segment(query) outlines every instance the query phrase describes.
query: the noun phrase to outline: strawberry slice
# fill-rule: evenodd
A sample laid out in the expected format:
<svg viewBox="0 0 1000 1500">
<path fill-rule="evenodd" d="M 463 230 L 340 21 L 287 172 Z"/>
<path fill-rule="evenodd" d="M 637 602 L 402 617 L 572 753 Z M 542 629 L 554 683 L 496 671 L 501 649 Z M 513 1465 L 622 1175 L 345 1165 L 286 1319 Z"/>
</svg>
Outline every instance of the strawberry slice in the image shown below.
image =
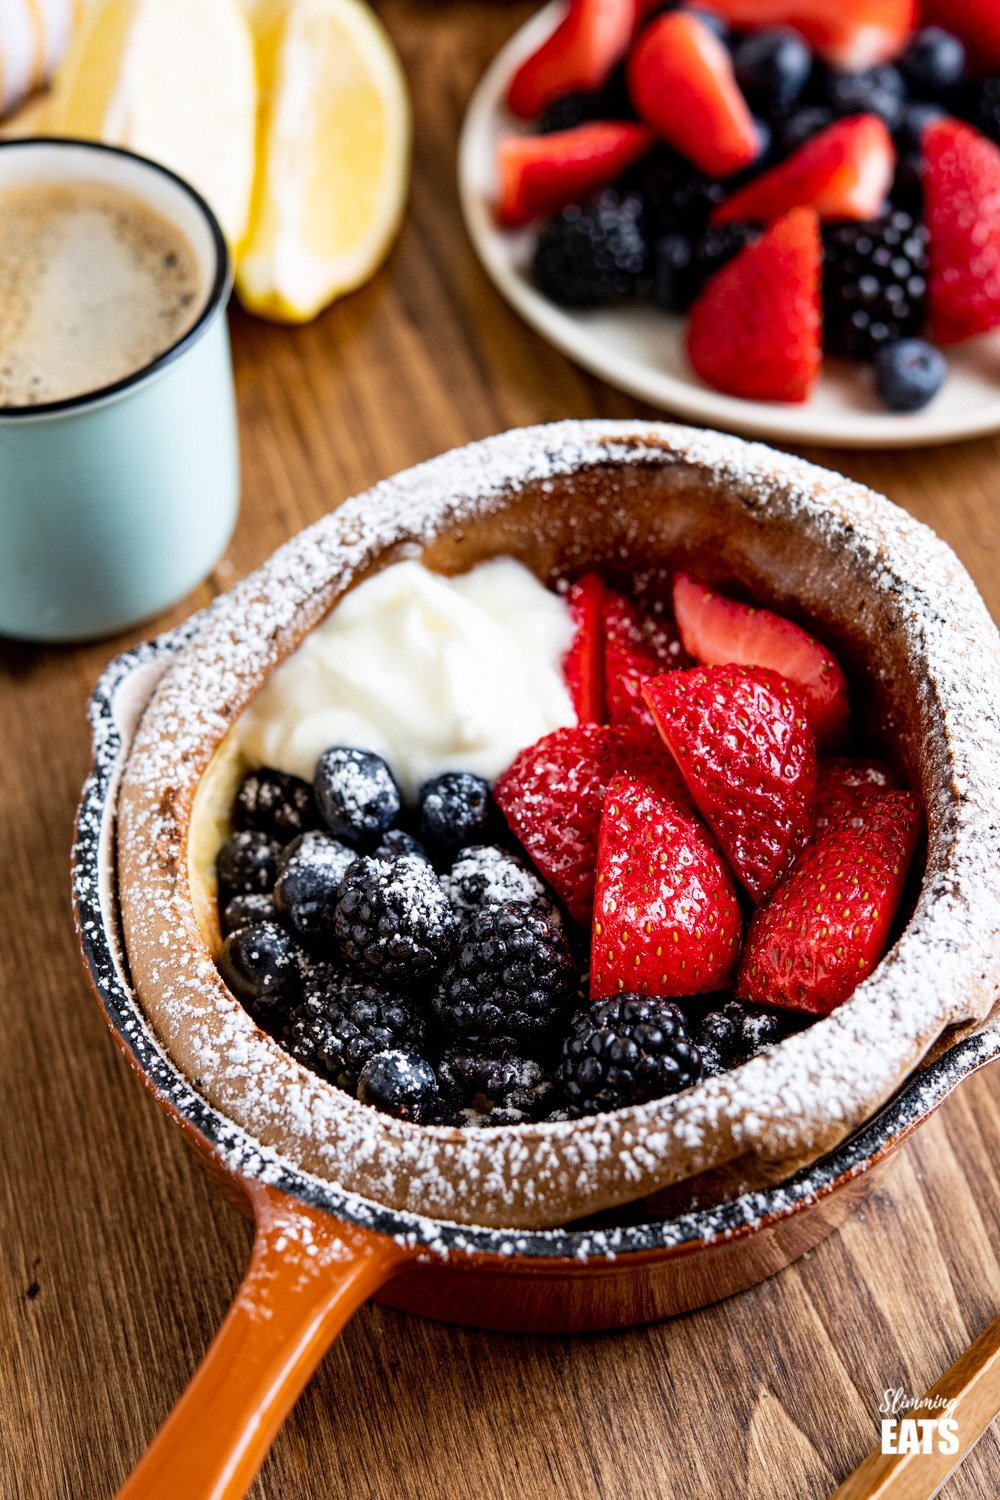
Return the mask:
<svg viewBox="0 0 1000 1500">
<path fill-rule="evenodd" d="M 507 822 L 547 882 L 551 885 L 576 921 L 585 925 L 590 921 L 593 900 L 600 816 L 606 788 L 617 773 L 669 775 L 672 768 L 662 746 L 645 734 L 605 725 L 584 724 L 554 731 L 521 752 L 493 786 L 494 798 Z"/>
<path fill-rule="evenodd" d="M 821 368 L 820 285 L 822 250 L 817 218 L 811 209 L 795 209 L 771 227 L 758 242 L 749 245 L 712 277 L 692 308 L 687 331 L 688 354 L 693 368 L 707 383 L 724 392 L 752 400 L 798 402 L 807 400 Z"/>
<path fill-rule="evenodd" d="M 606 794 L 599 830 L 590 987 L 592 1001 L 626 992 L 664 998 L 720 989 L 729 981 L 740 952 L 741 916 L 730 874 L 712 839 L 671 777 L 640 778 L 625 775 L 613 777 Z"/>
<path fill-rule="evenodd" d="M 761 143 L 750 110 L 737 84 L 729 52 L 715 34 L 693 14 L 677 11 L 656 18 L 641 32 L 628 59 L 627 72 L 630 97 L 638 114 L 666 141 L 710 177 L 723 177 L 749 166 L 760 155 Z"/>
<path fill-rule="evenodd" d="M 636 19 L 636 0 L 570 0 L 568 13 L 544 43 L 517 68 L 508 88 L 507 103 L 511 111 L 520 118 L 531 119 L 540 114 L 547 104 L 562 94 L 578 90 L 594 90 L 601 87 L 628 49 Z"/>
<path fill-rule="evenodd" d="M 501 140 L 498 149 L 498 168 L 500 184 L 499 219 L 510 228 L 521 225 L 535 217 L 555 213 L 611 182 L 652 146 L 653 134 L 645 127 L 635 123 L 598 121 L 541 136 L 510 136 Z"/>
<path fill-rule="evenodd" d="M 675 758 L 694 801 L 715 834 L 734 872 L 758 903 L 776 888 L 813 832 L 817 773 L 815 738 L 807 721 L 801 690 L 770 669 L 726 666 L 675 672 L 646 683 L 643 690 L 662 737 Z"/>
<path fill-rule="evenodd" d="M 595 572 L 582 575 L 568 590 L 566 600 L 575 628 L 574 640 L 563 662 L 563 676 L 569 690 L 579 722 L 603 723 L 606 717 L 604 697 L 604 611 L 605 585 Z"/>
<path fill-rule="evenodd" d="M 966 45 L 970 58 L 974 59 L 978 71 L 987 72 L 1000 70 L 1000 8 L 995 0 L 922 0 L 921 15 L 924 24 L 936 24 L 959 36 Z"/>
<path fill-rule="evenodd" d="M 674 610 L 684 648 L 696 661 L 712 666 L 734 663 L 770 668 L 802 687 L 810 722 L 820 746 L 837 744 L 846 734 L 848 715 L 847 681 L 833 653 L 803 629 L 778 614 L 728 599 L 684 572 L 675 575 L 673 590 Z"/>
<path fill-rule="evenodd" d="M 898 56 L 917 21 L 917 0 L 712 0 L 711 8 L 738 29 L 756 30 L 764 27 L 787 26 L 796 29 L 824 60 L 841 71 L 858 71 Z M 949 11 L 968 0 L 935 0 L 941 7 Z M 953 31 L 959 29 L 945 20 L 940 23 Z M 983 7 L 989 6 L 994 0 L 981 0 Z"/>
<path fill-rule="evenodd" d="M 815 834 L 817 838 L 835 819 L 843 817 L 855 820 L 855 826 L 859 826 L 866 804 L 883 793 L 897 788 L 898 782 L 894 772 L 882 762 L 861 757 L 841 757 L 820 762 L 818 767 Z"/>
<path fill-rule="evenodd" d="M 604 610 L 604 680 L 609 722 L 655 732 L 654 722 L 642 694 L 643 681 L 687 664 L 669 616 L 643 613 L 625 597 L 610 590 L 606 594 Z"/>
<path fill-rule="evenodd" d="M 936 344 L 949 345 L 1000 326 L 1000 149 L 972 127 L 949 118 L 928 124 L 922 136 L 923 161 L 922 174 L 926 219 L 930 235 L 929 302 L 931 335 Z"/>
<path fill-rule="evenodd" d="M 817 1014 L 827 1014 L 846 1000 L 883 954 L 921 828 L 921 815 L 917 796 L 907 791 L 890 791 L 865 803 L 860 827 L 849 813 L 834 819 L 802 856 L 788 879 L 754 915 L 745 944 L 736 993 L 741 999 Z"/>
<path fill-rule="evenodd" d="M 737 220 L 766 223 L 793 208 L 804 205 L 814 208 L 823 220 L 864 220 L 879 216 L 892 183 L 896 164 L 896 151 L 886 124 L 875 115 L 862 114 L 835 122 L 806 141 L 788 159 L 758 176 L 715 208 L 710 219 L 717 224 Z"/>
</svg>

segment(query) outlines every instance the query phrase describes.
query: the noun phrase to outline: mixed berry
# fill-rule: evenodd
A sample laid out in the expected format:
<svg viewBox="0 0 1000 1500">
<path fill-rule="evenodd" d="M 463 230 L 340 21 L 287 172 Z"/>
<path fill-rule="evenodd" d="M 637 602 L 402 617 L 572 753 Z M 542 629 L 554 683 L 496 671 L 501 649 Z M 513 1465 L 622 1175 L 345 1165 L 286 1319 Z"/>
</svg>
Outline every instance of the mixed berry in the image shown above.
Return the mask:
<svg viewBox="0 0 1000 1500">
<path fill-rule="evenodd" d="M 305 1066 L 368 1105 L 414 1123 L 472 1125 L 567 1119 L 661 1097 L 747 1061 L 847 999 L 878 962 L 890 941 L 922 828 L 919 801 L 882 762 L 851 751 L 848 684 L 831 649 L 794 622 L 677 572 L 633 579 L 628 593 L 591 572 L 565 590 L 573 637 L 562 672 L 578 720 L 524 748 L 492 784 L 465 771 L 448 771 L 426 782 L 408 806 L 390 766 L 374 752 L 334 745 L 319 758 L 313 784 L 265 767 L 246 776 L 234 801 L 234 830 L 217 855 L 221 976 L 255 1020 Z"/>
<path fill-rule="evenodd" d="M 506 104 L 531 132 L 508 135 L 499 143 L 499 218 L 508 227 L 538 224 L 531 269 L 538 288 L 553 301 L 575 308 L 608 307 L 641 297 L 687 319 L 686 348 L 693 371 L 720 391 L 749 399 L 800 403 L 808 398 L 828 356 L 871 366 L 872 387 L 891 410 L 914 411 L 931 401 L 947 376 L 942 348 L 1000 327 L 1000 6 L 989 0 L 713 0 L 710 6 L 652 0 L 571 0 L 564 20 L 510 80 Z"/>
</svg>

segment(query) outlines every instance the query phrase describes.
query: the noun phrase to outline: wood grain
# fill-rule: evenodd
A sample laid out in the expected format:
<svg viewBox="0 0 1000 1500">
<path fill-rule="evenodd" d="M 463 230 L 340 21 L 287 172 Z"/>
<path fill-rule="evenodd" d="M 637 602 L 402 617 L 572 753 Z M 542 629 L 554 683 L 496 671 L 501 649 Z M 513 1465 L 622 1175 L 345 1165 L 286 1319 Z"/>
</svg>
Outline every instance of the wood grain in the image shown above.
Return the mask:
<svg viewBox="0 0 1000 1500">
<path fill-rule="evenodd" d="M 475 1334 L 368 1306 L 326 1359 L 280 1437 L 253 1491 L 256 1500 L 323 1497 L 524 1497 L 794 1500 L 828 1495 L 874 1445 L 883 1388 L 927 1389 L 1000 1310 L 1000 1072 L 969 1082 L 903 1152 L 884 1185 L 842 1232 L 778 1278 L 738 1298 L 667 1324 L 614 1336 L 530 1338 Z M 88 757 L 83 708 L 94 677 L 125 639 L 71 650 L 3 647 L 3 756 L 0 777 L 0 1244 L 0 1496 L 14 1500 L 99 1500 L 113 1491 L 171 1406 L 218 1324 L 247 1257 L 250 1230 L 218 1194 L 118 1056 L 82 977 L 70 924 L 67 865 L 73 809 Z M 454 444 L 516 424 L 569 416 L 647 414 L 543 345 L 494 295 L 462 235 L 454 183 L 455 146 L 463 105 L 482 66 L 529 7 L 519 4 L 390 2 L 380 8 L 404 56 L 417 106 L 417 156 L 411 211 L 397 252 L 373 284 L 302 330 L 275 329 L 233 313 L 245 476 L 243 513 L 232 548 L 210 584 L 158 625 L 166 625 L 260 562 L 285 536 L 375 479 Z M 1000 612 L 998 440 L 921 454 L 810 454 L 884 490 L 942 533 L 967 563 L 995 614 Z M 943 1490 L 950 1500 L 973 1500 L 1000 1491 L 1000 1442 L 994 1427 Z"/>
</svg>

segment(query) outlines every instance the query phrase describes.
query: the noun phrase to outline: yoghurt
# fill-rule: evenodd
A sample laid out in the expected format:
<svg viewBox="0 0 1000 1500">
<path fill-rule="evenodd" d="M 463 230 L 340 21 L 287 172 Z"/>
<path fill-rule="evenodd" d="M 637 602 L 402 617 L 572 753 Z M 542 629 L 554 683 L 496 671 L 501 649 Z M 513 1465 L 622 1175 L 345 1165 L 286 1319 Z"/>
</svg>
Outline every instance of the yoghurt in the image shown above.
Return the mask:
<svg viewBox="0 0 1000 1500">
<path fill-rule="evenodd" d="M 545 588 L 529 570 L 512 558 L 497 558 L 456 577 L 444 577 L 411 560 L 394 564 L 354 588 L 275 672 L 239 720 L 234 731 L 246 760 L 312 779 L 320 754 L 334 744 L 373 750 L 389 763 L 407 800 L 414 801 L 422 783 L 446 770 L 465 769 L 493 781 L 521 750 L 555 728 L 576 724 L 576 715 L 562 676 L 562 662 L 574 635 L 566 600 Z"/>
</svg>

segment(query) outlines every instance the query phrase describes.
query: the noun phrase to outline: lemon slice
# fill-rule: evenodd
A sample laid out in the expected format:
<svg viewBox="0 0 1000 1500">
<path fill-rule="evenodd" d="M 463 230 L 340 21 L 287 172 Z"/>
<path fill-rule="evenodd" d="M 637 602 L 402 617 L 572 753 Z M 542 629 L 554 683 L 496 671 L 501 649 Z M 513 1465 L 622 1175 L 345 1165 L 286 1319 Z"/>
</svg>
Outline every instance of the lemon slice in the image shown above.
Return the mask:
<svg viewBox="0 0 1000 1500">
<path fill-rule="evenodd" d="M 384 259 L 399 228 L 405 204 L 410 156 L 410 111 L 404 78 L 391 42 L 370 9 L 359 0 L 259 0 L 252 9 L 261 93 L 257 178 L 248 241 L 237 269 L 237 292 L 249 311 L 281 321 L 300 322 L 314 317 L 330 301 L 366 281 Z"/>
<path fill-rule="evenodd" d="M 257 95 L 253 40 L 248 21 L 237 0 L 98 0 L 87 13 L 59 70 L 45 116 L 46 131 L 123 145 L 160 162 L 192 182 L 214 208 L 230 244 L 238 247 L 246 232 L 253 181 Z"/>
</svg>

